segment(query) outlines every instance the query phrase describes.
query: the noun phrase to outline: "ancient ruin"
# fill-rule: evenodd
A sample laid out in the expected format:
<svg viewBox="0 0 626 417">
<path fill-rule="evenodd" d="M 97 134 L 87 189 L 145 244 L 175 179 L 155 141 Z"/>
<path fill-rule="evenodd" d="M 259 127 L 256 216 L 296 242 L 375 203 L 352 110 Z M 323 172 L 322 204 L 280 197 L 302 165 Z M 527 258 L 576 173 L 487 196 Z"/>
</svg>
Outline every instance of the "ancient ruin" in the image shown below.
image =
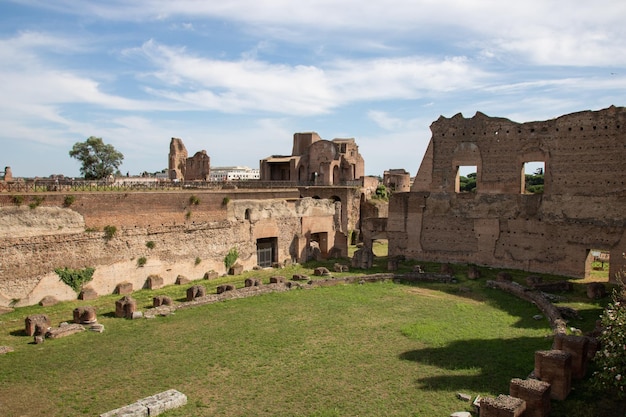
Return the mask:
<svg viewBox="0 0 626 417">
<path fill-rule="evenodd" d="M 343 139 L 323 140 L 316 132 L 295 133 L 293 139 L 293 146 L 291 156 L 271 156 L 260 161 L 260 177 L 262 181 L 296 181 L 302 183 L 308 183 L 321 186 L 342 185 L 358 179 L 364 176 L 364 161 L 353 138 Z"/>
<path fill-rule="evenodd" d="M 169 160 L 168 165 L 169 179 L 172 180 L 198 181 L 196 180 L 206 181 L 209 179 L 210 171 L 210 158 L 205 150 L 200 151 L 195 153 L 193 157 L 188 157 L 188 153 L 182 139 L 176 138 L 172 138 L 170 144 Z"/>
<path fill-rule="evenodd" d="M 458 114 L 451 118 L 441 117 L 431 125 L 432 137 L 410 192 L 394 194 L 390 200 L 388 221 L 369 223 L 366 242 L 376 236 L 387 235 L 389 240 L 389 255 L 440 262 L 467 263 L 578 277 L 587 277 L 595 249 L 610 252 L 610 279 L 624 267 L 626 219 L 622 205 L 626 190 L 624 179 L 626 168 L 626 108 L 612 107 L 598 111 L 585 111 L 566 115 L 547 121 L 519 123 L 478 113 L 470 119 Z M 532 161 L 544 164 L 544 190 L 542 194 L 528 194 L 525 189 L 524 166 Z M 459 171 L 467 168 L 475 170 L 477 186 L 475 192 L 465 193 L 459 191 Z"/>
</svg>

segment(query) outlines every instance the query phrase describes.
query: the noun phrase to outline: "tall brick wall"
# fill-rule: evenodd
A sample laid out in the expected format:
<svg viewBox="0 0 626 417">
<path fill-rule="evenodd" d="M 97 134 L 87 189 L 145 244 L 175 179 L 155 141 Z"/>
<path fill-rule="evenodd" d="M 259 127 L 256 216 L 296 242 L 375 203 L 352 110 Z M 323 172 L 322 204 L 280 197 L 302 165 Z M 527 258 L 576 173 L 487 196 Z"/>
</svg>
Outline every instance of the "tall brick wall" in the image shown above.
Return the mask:
<svg viewBox="0 0 626 417">
<path fill-rule="evenodd" d="M 19 299 L 18 305 L 37 304 L 45 295 L 53 295 L 60 299 L 72 299 L 77 295 L 60 281 L 53 269 L 65 267 L 74 268 L 94 267 L 96 271 L 90 286 L 100 294 L 110 294 L 118 283 L 129 281 L 136 290 L 142 288 L 148 275 L 155 274 L 162 276 L 166 284 L 173 284 L 179 274 L 198 280 L 208 269 L 224 274 L 223 258 L 233 246 L 240 252 L 239 262 L 248 270 L 256 265 L 256 239 L 269 237 L 277 239 L 277 260 L 282 261 L 289 259 L 300 261 L 307 255 L 306 247 L 312 233 L 326 233 L 330 241 L 345 244 L 345 238 L 338 238 L 343 232 L 335 225 L 340 215 L 334 202 L 327 200 L 300 199 L 298 190 L 289 189 L 281 191 L 243 191 L 235 190 L 212 192 L 196 190 L 192 192 L 79 193 L 70 207 L 62 207 L 65 195 L 47 194 L 40 207 L 21 210 L 31 216 L 40 217 L 35 232 L 27 225 L 0 240 L 0 306 Z M 0 218 L 16 212 L 11 196 L 0 195 Z M 103 226 L 116 226 L 117 231 L 111 239 L 106 239 Z M 84 219 L 84 229 L 77 229 L 76 213 Z M 71 231 L 66 230 L 64 220 L 49 222 L 52 217 L 66 218 Z M 141 256 L 148 260 L 144 266 L 138 266 L 137 261 Z M 56 216 L 63 212 L 72 212 L 73 216 Z M 153 248 L 148 247 L 149 240 L 155 244 Z M 31 196 L 25 196 L 26 204 Z"/>
<path fill-rule="evenodd" d="M 468 119 L 459 114 L 449 119 L 442 117 L 431 125 L 432 138 L 410 193 L 395 193 L 390 202 L 387 230 L 390 242 L 389 254 L 445 262 L 464 262 L 581 277 L 585 276 L 588 256 L 592 248 L 611 252 L 611 277 L 624 266 L 626 218 L 624 210 L 626 159 L 626 108 L 611 107 L 600 111 L 587 111 L 566 115 L 552 120 L 519 124 L 506 119 L 489 117 L 480 113 Z M 523 168 L 525 162 L 540 161 L 545 162 L 545 188 L 543 194 L 522 194 Z M 456 193 L 455 185 L 459 166 L 477 166 L 477 193 Z"/>
</svg>

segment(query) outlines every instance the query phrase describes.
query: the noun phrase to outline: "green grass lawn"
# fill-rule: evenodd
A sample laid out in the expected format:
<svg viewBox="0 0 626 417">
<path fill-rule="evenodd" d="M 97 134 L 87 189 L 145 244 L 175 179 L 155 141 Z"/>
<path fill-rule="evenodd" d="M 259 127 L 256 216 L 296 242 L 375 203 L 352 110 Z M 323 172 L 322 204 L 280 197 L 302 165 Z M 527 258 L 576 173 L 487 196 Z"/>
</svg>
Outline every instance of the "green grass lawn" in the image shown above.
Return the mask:
<svg viewBox="0 0 626 417">
<path fill-rule="evenodd" d="M 445 416 L 455 411 L 470 410 L 469 405 L 456 399 L 456 392 L 485 395 L 507 394 L 510 378 L 525 378 L 534 366 L 534 350 L 551 348 L 551 331 L 546 320 L 533 320 L 537 308 L 499 291 L 485 288 L 483 281 L 498 272 L 485 269 L 484 279 L 469 282 L 460 268 L 457 276 L 460 283 L 407 285 L 390 283 L 353 284 L 277 293 L 180 310 L 170 317 L 130 320 L 113 318 L 116 296 L 106 296 L 91 302 L 74 301 L 43 309 L 35 305 L 0 316 L 0 344 L 15 347 L 15 352 L 0 356 L 0 416 L 94 416 L 173 387 L 188 396 L 188 405 L 163 415 L 176 416 Z M 103 334 L 86 332 L 36 345 L 24 333 L 24 318 L 29 314 L 46 312 L 55 324 L 72 319 L 72 310 L 79 305 L 96 305 L 99 322 L 107 328 Z M 316 263 L 280 271 L 250 271 L 241 276 L 196 282 L 206 285 L 210 293 L 220 282 L 234 282 L 240 287 L 247 276 L 260 276 L 267 284 L 270 275 L 311 272 Z M 153 291 L 144 290 L 134 293 L 140 311 L 150 306 L 153 295 L 164 294 L 181 301 L 188 286 L 173 286 Z M 584 319 L 575 325 L 580 328 L 592 326 L 601 309 L 601 303 L 585 301 L 574 292 L 572 301 L 582 309 Z M 574 395 L 571 402 L 580 410 L 587 397 Z M 567 406 L 561 406 L 562 415 L 571 415 Z M 439 267 L 434 264 L 424 264 L 425 269 Z"/>
</svg>

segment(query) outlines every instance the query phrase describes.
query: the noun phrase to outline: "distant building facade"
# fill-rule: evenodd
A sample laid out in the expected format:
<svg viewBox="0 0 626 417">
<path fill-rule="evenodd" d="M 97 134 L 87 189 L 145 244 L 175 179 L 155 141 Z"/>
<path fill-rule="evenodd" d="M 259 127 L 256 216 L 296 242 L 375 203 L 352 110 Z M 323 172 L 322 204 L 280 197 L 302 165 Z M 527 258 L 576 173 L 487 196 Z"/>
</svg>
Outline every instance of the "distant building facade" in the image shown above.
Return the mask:
<svg viewBox="0 0 626 417">
<path fill-rule="evenodd" d="M 209 181 L 219 182 L 228 181 L 235 181 L 256 180 L 260 179 L 260 173 L 259 169 L 253 169 L 246 166 L 233 166 L 231 167 L 213 167 L 210 172 Z"/>
<path fill-rule="evenodd" d="M 364 176 L 364 160 L 360 154 L 354 138 L 323 140 L 316 132 L 294 133 L 292 153 L 288 156 L 275 155 L 264 159 L 260 161 L 260 180 L 265 181 L 291 181 L 312 183 L 314 185 L 342 185 L 360 178 Z"/>
<path fill-rule="evenodd" d="M 410 174 L 404 169 L 391 169 L 384 172 L 383 177 L 383 183 L 390 191 L 397 192 L 410 192 L 411 182 Z"/>
</svg>

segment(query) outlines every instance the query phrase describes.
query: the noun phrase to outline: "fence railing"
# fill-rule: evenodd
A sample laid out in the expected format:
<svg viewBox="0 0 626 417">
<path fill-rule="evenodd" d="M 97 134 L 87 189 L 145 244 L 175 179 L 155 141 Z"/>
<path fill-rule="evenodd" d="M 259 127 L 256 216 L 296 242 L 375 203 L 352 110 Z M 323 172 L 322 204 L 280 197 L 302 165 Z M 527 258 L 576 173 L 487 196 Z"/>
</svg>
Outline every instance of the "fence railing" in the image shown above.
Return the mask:
<svg viewBox="0 0 626 417">
<path fill-rule="evenodd" d="M 218 190 L 225 189 L 268 189 L 291 188 L 317 185 L 311 181 L 270 181 L 250 180 L 217 182 L 213 181 L 191 181 L 187 182 L 179 181 L 146 180 L 136 181 L 128 179 L 92 181 L 86 180 L 71 180 L 65 179 L 61 180 L 45 179 L 27 179 L 8 182 L 0 181 L 0 192 L 17 193 L 50 192 L 88 192 L 111 191 L 160 191 L 194 189 Z M 341 182 L 334 186 L 361 186 L 361 180 Z"/>
</svg>

